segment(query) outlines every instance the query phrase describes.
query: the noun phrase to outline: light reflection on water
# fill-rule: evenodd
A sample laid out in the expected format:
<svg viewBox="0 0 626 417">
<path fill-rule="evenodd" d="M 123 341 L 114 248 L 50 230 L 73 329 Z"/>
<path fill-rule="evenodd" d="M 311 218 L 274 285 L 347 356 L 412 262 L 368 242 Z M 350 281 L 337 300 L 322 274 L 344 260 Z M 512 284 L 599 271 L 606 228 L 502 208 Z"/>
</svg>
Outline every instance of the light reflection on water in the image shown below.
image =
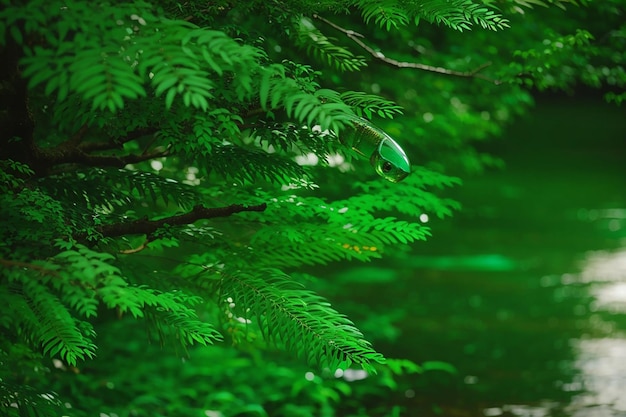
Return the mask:
<svg viewBox="0 0 626 417">
<path fill-rule="evenodd" d="M 626 247 L 615 251 L 596 251 L 588 253 L 587 257 L 583 263 L 583 269 L 580 275 L 581 281 L 586 283 L 597 282 L 626 281 Z M 626 298 L 623 299 L 626 303 Z"/>
<path fill-rule="evenodd" d="M 626 340 L 621 338 L 604 338 L 598 339 L 579 340 L 577 344 L 578 358 L 575 365 L 581 372 L 580 378 L 584 392 L 574 397 L 566 410 L 573 417 L 611 417 L 619 415 L 626 415 Z"/>
<path fill-rule="evenodd" d="M 519 347 L 501 342 L 511 351 L 509 363 L 486 357 L 484 368 L 475 371 L 487 384 L 486 406 L 480 410 L 483 416 L 522 417 L 599 417 L 626 416 L 626 207 L 624 199 L 625 157 L 623 142 L 625 125 L 622 110 L 611 113 L 604 107 L 555 100 L 545 102 L 535 123 L 518 124 L 511 131 L 511 142 L 501 155 L 507 163 L 507 172 L 469 184 L 464 207 L 475 207 L 473 222 L 461 223 L 461 230 L 474 232 L 460 250 L 471 250 L 482 245 L 500 248 L 502 254 L 516 261 L 528 261 L 528 276 L 519 273 L 519 282 L 527 283 L 527 289 L 517 285 L 505 273 L 496 274 L 481 287 L 469 287 L 484 296 L 483 310 L 491 312 L 494 308 L 494 288 L 507 288 L 500 293 L 515 314 L 508 328 L 497 327 L 497 322 L 489 321 L 486 328 L 513 341 L 519 337 Z M 600 120 L 609 128 L 590 141 L 583 128 Z M 510 380 L 501 377 L 496 371 L 503 368 L 509 371 Z M 516 392 L 506 382 L 517 379 L 520 389 Z M 622 247 L 622 249 L 585 252 L 589 249 Z M 508 294 L 514 294 L 527 301 L 527 305 L 518 302 Z M 530 290 L 533 280 L 538 278 L 539 290 Z M 547 142 L 541 135 L 546 132 L 555 132 Z M 468 274 L 474 281 L 483 278 Z M 614 113 L 615 119 L 603 118 Z M 519 239 L 510 239 L 516 232 Z M 479 231 L 475 224 L 486 229 Z M 449 242 L 456 242 L 457 234 Z M 484 344 L 495 343 L 489 339 Z"/>
<path fill-rule="evenodd" d="M 566 410 L 571 417 L 609 417 L 626 414 L 626 340 L 623 333 L 609 325 L 611 332 L 602 338 L 582 338 L 574 342 L 577 359 L 574 365 L 580 372 L 579 381 L 574 383 L 576 389 L 578 385 L 583 389 L 581 394 L 575 396 Z M 626 313 L 626 248 L 615 251 L 598 251 L 589 253 L 583 264 L 583 268 L 579 276 L 580 283 L 589 284 L 591 295 L 595 297 L 590 310 L 600 313 L 608 313 L 609 322 L 612 315 L 620 315 Z M 606 319 L 597 319 L 590 322 L 599 324 L 602 331 L 606 332 L 607 326 Z"/>
<path fill-rule="evenodd" d="M 558 403 L 550 401 L 545 401 L 536 406 L 532 406 L 523 404 L 509 404 L 502 407 L 496 407 L 485 409 L 483 414 L 487 417 L 505 416 L 528 417 L 548 417 L 552 415 L 552 410 L 558 408 Z"/>
<path fill-rule="evenodd" d="M 511 404 L 483 409 L 483 416 L 554 417 L 605 417 L 626 416 L 626 325 L 626 247 L 615 250 L 605 250 L 588 252 L 581 263 L 580 272 L 557 275 L 547 275 L 541 278 L 541 286 L 554 288 L 555 302 L 579 297 L 581 293 L 575 289 L 586 288 L 592 299 L 580 299 L 580 303 L 574 310 L 574 314 L 582 318 L 586 317 L 586 325 L 581 327 L 583 334 L 569 341 L 576 357 L 572 363 L 565 365 L 576 370 L 577 376 L 570 382 L 555 382 L 565 392 L 569 392 L 573 395 L 567 405 L 557 401 L 545 400 L 533 405 L 521 404 Z"/>
</svg>

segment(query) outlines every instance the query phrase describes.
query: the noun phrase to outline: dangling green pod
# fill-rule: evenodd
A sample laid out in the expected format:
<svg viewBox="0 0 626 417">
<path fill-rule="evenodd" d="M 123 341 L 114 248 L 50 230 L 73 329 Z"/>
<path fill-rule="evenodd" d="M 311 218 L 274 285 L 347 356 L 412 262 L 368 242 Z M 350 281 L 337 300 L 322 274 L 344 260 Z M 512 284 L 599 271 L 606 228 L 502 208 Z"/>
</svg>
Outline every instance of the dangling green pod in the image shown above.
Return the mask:
<svg viewBox="0 0 626 417">
<path fill-rule="evenodd" d="M 351 147 L 354 152 L 364 157 L 369 158 L 370 163 L 378 174 L 387 180 L 395 183 L 400 181 L 410 174 L 410 162 L 407 156 L 403 150 L 389 135 L 366 120 L 362 118 L 355 118 L 352 123 L 352 127 L 346 127 L 341 134 L 339 140 L 345 145 Z"/>
</svg>

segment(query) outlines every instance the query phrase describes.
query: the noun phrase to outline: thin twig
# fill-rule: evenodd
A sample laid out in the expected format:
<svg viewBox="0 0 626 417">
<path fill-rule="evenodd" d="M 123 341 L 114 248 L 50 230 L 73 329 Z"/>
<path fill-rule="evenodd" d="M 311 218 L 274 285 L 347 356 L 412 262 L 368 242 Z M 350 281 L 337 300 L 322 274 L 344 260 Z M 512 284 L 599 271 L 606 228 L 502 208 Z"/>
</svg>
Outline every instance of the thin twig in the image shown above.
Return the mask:
<svg viewBox="0 0 626 417">
<path fill-rule="evenodd" d="M 365 39 L 364 35 L 349 29 L 346 29 L 314 13 L 313 18 L 317 19 L 325 23 L 344 34 L 358 45 L 369 53 L 375 58 L 390 65 L 400 68 L 410 68 L 454 76 L 479 78 L 490 82 L 497 85 L 501 82 L 479 73 L 483 69 L 490 65 L 490 61 L 470 71 L 457 71 L 441 67 L 437 67 L 414 62 L 399 61 L 385 56 L 382 52 L 374 50 L 361 39 Z"/>
<path fill-rule="evenodd" d="M 134 254 L 139 252 L 147 248 L 148 244 L 153 240 L 149 239 L 146 239 L 142 244 L 135 248 L 120 250 L 119 253 L 124 254 Z"/>
</svg>

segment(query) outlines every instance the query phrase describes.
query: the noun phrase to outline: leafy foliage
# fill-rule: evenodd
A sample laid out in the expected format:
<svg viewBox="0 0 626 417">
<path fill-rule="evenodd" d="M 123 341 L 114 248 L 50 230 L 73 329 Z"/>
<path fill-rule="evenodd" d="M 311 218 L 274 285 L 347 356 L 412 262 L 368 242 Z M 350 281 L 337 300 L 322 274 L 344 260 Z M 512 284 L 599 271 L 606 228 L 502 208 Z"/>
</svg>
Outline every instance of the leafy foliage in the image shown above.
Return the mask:
<svg viewBox="0 0 626 417">
<path fill-rule="evenodd" d="M 177 414 L 201 410 L 230 415 L 256 414 L 293 415 L 327 415 L 353 387 L 331 378 L 337 372 L 380 372 L 382 384 L 393 385 L 393 375 L 426 371 L 411 362 L 386 361 L 357 326 L 311 286 L 323 278 L 316 268 L 346 260 L 368 261 L 393 254 L 430 235 L 429 218 L 446 218 L 461 206 L 445 196 L 445 189 L 460 184 L 459 175 L 496 162 L 472 148 L 471 142 L 496 136 L 511 118 L 522 113 L 533 102 L 526 88 L 570 88 L 578 82 L 611 90 L 606 97 L 620 103 L 625 83 L 623 25 L 620 21 L 606 37 L 595 27 L 579 27 L 576 19 L 549 27 L 523 7 L 555 5 L 558 12 L 569 1 L 350 1 L 144 2 L 120 3 L 0 0 L 0 132 L 0 300 L 7 306 L 0 320 L 0 406 L 6 415 L 91 415 L 111 409 L 126 415 Z M 316 391 L 290 368 L 271 362 L 271 372 L 283 373 L 294 391 L 278 406 L 249 393 L 205 390 L 206 403 L 181 408 L 180 392 L 171 392 L 177 403 L 168 406 L 153 385 L 143 381 L 146 392 L 135 394 L 125 410 L 115 398 L 99 401 L 96 371 L 119 350 L 140 359 L 147 338 L 159 342 L 169 359 L 180 353 L 204 358 L 220 372 L 214 383 L 243 384 L 232 373 L 266 358 L 277 358 L 276 349 L 289 351 L 313 369 Z M 339 139 L 356 115 L 371 118 L 400 143 L 414 162 L 413 173 L 404 182 L 391 185 L 376 177 L 366 161 L 355 160 Z M 591 10 L 612 23 L 617 18 L 610 4 Z M 251 355 L 251 359 L 212 345 L 224 340 Z M 159 373 L 156 360 L 142 363 L 154 375 Z M 127 362 L 110 378 L 122 382 Z M 185 378 L 208 378 L 207 367 Z M 461 32 L 476 28 L 471 37 Z"/>
<path fill-rule="evenodd" d="M 346 368 L 355 363 L 363 366 L 368 369 L 373 370 L 369 363 L 382 361 L 382 356 L 373 350 L 360 333 L 349 320 L 341 316 L 329 306 L 327 302 L 319 296 L 303 289 L 299 284 L 277 270 L 260 270 L 257 276 L 240 274 L 225 274 L 218 284 L 218 298 L 229 301 L 231 311 L 237 314 L 236 306 L 243 305 L 243 311 L 239 311 L 238 317 L 248 320 L 246 312 L 250 311 L 255 315 L 261 332 L 266 340 L 288 349 L 307 359 L 309 363 L 327 366 L 331 369 Z"/>
<path fill-rule="evenodd" d="M 357 71 L 362 67 L 366 65 L 364 58 L 360 56 L 356 56 L 348 49 L 337 44 L 337 40 L 333 38 L 329 38 L 316 28 L 311 19 L 302 16 L 296 26 L 299 45 L 305 47 L 307 52 L 318 59 L 343 71 Z"/>
<path fill-rule="evenodd" d="M 412 19 L 417 25 L 421 19 L 445 25 L 458 31 L 469 30 L 474 23 L 486 29 L 495 30 L 500 30 L 508 27 L 508 21 L 494 11 L 482 4 L 469 0 L 456 0 L 445 2 L 436 0 L 424 1 L 407 6 L 396 0 L 386 1 L 372 1 L 355 2 L 356 6 L 360 8 L 364 19 L 367 24 L 373 17 L 376 24 L 389 30 L 407 25 Z"/>
</svg>

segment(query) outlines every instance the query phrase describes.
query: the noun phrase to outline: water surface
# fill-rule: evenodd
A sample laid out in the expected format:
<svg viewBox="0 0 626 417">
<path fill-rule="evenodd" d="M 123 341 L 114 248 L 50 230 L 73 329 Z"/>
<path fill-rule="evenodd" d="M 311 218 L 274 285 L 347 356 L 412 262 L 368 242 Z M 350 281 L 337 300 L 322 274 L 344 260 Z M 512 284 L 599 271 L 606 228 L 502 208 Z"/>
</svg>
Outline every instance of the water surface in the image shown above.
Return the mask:
<svg viewBox="0 0 626 417">
<path fill-rule="evenodd" d="M 418 362 L 436 360 L 449 362 L 458 369 L 458 375 L 431 375 L 408 380 L 405 395 L 392 399 L 407 407 L 407 416 L 560 416 L 597 417 L 626 415 L 626 111 L 595 100 L 547 99 L 540 101 L 532 116 L 512 126 L 505 138 L 489 149 L 506 161 L 507 169 L 465 180 L 465 185 L 454 192 L 454 197 L 462 202 L 465 209 L 452 220 L 432 223 L 434 237 L 392 265 L 401 276 L 400 283 L 374 285 L 367 291 L 369 302 L 403 309 L 394 322 L 400 329 L 399 335 L 376 344 L 387 356 L 406 357 Z"/>
</svg>

